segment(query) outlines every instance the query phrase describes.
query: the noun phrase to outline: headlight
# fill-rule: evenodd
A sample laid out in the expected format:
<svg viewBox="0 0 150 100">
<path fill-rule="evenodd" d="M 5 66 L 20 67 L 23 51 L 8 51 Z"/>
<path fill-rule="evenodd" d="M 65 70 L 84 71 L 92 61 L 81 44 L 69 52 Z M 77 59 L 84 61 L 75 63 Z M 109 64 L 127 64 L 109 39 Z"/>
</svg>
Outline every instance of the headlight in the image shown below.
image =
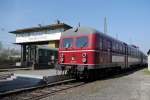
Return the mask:
<svg viewBox="0 0 150 100">
<path fill-rule="evenodd" d="M 64 57 L 64 54 L 62 53 L 61 52 L 60 57 Z"/>
<path fill-rule="evenodd" d="M 86 58 L 82 58 L 82 62 L 85 63 L 86 63 L 87 59 Z"/>
<path fill-rule="evenodd" d="M 86 57 L 88 55 L 86 53 L 82 53 L 82 57 Z"/>
<path fill-rule="evenodd" d="M 64 62 L 64 58 L 60 58 L 60 62 Z"/>
</svg>

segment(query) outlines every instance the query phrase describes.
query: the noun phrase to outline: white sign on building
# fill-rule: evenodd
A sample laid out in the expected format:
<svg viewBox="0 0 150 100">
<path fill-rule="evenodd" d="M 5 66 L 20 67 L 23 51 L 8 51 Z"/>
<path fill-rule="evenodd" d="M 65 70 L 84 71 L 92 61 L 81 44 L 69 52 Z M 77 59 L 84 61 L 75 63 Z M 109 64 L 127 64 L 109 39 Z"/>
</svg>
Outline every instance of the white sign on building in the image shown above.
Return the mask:
<svg viewBox="0 0 150 100">
<path fill-rule="evenodd" d="M 29 35 L 18 34 L 16 37 L 16 43 L 20 43 L 29 42 L 35 42 L 40 41 L 38 42 L 43 41 L 48 41 L 55 40 L 59 40 L 61 35 L 61 32 L 56 32 L 58 33 L 53 33 L 43 34 L 45 33 L 39 34 L 35 34 L 34 36 L 34 33 Z"/>
</svg>

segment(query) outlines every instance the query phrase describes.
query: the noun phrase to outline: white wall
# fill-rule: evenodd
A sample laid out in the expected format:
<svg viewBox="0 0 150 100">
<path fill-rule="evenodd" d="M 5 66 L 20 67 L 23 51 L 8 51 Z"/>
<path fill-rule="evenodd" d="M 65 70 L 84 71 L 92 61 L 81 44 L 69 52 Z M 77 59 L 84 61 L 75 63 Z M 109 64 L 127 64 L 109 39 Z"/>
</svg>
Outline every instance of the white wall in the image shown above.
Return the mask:
<svg viewBox="0 0 150 100">
<path fill-rule="evenodd" d="M 23 36 L 16 36 L 16 43 L 30 42 L 44 41 L 57 40 L 59 40 L 61 35 L 61 32 L 59 32 L 57 33 L 43 34 L 35 34 L 37 35 L 33 34 L 35 35 Z"/>
</svg>

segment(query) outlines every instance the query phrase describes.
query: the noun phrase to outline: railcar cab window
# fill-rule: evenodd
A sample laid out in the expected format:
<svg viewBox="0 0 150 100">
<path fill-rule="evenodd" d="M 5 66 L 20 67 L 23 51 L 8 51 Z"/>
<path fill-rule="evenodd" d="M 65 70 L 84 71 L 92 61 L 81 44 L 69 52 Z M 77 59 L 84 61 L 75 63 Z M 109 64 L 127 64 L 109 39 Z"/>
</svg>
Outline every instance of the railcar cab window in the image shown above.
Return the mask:
<svg viewBox="0 0 150 100">
<path fill-rule="evenodd" d="M 76 40 L 76 47 L 81 48 L 89 46 L 88 45 L 88 37 L 86 36 L 82 36 L 84 37 L 78 37 Z"/>
<path fill-rule="evenodd" d="M 62 48 L 71 48 L 73 45 L 73 39 L 71 38 L 64 38 L 62 42 Z"/>
</svg>

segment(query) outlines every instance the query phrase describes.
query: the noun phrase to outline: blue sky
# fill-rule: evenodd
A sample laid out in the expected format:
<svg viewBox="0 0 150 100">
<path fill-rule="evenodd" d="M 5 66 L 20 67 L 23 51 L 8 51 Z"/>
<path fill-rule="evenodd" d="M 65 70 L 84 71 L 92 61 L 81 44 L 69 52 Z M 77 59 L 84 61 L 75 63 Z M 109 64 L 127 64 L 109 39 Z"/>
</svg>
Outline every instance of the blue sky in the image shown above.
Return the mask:
<svg viewBox="0 0 150 100">
<path fill-rule="evenodd" d="M 38 24 L 40 24 L 45 25 L 54 23 L 57 19 L 61 20 L 61 21 L 76 27 L 79 21 L 81 24 L 81 26 L 89 26 L 97 29 L 103 32 L 103 21 L 105 16 L 107 17 L 108 29 L 108 34 L 114 37 L 118 35 L 118 39 L 128 43 L 130 44 L 134 44 L 140 47 L 140 49 L 144 51 L 146 53 L 150 47 L 150 13 L 150 0 L 0 0 L 0 39 L 6 47 L 10 47 L 9 46 L 13 47 L 12 45 L 15 41 L 15 36 L 7 32 L 23 28 L 38 26 Z"/>
</svg>

